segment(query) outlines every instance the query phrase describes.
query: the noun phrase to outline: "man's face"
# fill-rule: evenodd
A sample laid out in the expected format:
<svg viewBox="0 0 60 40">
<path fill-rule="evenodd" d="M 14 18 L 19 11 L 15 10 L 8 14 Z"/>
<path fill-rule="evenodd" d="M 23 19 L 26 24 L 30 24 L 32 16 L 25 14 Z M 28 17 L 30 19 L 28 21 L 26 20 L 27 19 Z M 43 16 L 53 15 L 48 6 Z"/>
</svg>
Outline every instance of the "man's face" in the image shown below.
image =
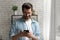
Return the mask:
<svg viewBox="0 0 60 40">
<path fill-rule="evenodd" d="M 31 17 L 32 13 L 31 7 L 30 9 L 28 9 L 24 8 L 23 15 L 26 19 L 29 19 Z"/>
</svg>

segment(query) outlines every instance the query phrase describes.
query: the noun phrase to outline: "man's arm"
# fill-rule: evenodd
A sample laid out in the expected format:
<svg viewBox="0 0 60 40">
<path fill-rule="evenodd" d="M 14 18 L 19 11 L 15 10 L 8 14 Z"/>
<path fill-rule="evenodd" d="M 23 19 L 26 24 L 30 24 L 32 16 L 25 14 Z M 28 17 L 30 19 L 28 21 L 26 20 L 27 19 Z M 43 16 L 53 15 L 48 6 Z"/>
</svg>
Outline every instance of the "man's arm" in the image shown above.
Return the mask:
<svg viewBox="0 0 60 40">
<path fill-rule="evenodd" d="M 35 36 L 31 39 L 34 40 L 38 40 L 38 37 Z"/>
<path fill-rule="evenodd" d="M 12 36 L 12 40 L 16 40 L 20 37 L 22 36 L 20 34 L 16 34 L 18 35 Z"/>
<path fill-rule="evenodd" d="M 39 30 L 40 26 L 38 22 L 36 22 L 35 27 L 35 34 L 34 32 L 35 36 L 37 36 L 38 39 L 36 40 L 40 40 L 40 28 Z"/>
<path fill-rule="evenodd" d="M 17 40 L 19 37 L 24 36 L 25 33 L 20 31 L 20 33 L 18 33 L 17 28 L 16 24 L 17 26 L 16 20 L 14 20 L 11 28 L 10 27 L 9 38 L 13 40 Z"/>
<path fill-rule="evenodd" d="M 22 37 L 18 34 L 14 36 L 12 36 L 12 40 L 16 40 L 20 37 Z"/>
<path fill-rule="evenodd" d="M 33 39 L 31 40 L 38 40 L 38 37 L 36 36 L 31 32 L 30 32 L 26 34 L 26 37 L 31 38 Z"/>
<path fill-rule="evenodd" d="M 21 31 L 19 32 L 21 33 L 16 34 L 18 35 L 12 36 L 12 40 L 17 40 L 19 37 L 26 36 L 26 33 Z"/>
</svg>

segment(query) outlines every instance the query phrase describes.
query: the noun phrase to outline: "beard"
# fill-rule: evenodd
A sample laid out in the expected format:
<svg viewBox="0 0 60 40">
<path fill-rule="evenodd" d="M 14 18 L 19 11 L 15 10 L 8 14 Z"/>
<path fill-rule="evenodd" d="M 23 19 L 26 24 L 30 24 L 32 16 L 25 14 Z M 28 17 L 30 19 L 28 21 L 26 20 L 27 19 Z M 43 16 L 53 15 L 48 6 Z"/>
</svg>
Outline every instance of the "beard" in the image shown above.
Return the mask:
<svg viewBox="0 0 60 40">
<path fill-rule="evenodd" d="M 30 14 L 29 16 L 24 16 L 24 19 L 30 19 L 31 18 Z"/>
</svg>

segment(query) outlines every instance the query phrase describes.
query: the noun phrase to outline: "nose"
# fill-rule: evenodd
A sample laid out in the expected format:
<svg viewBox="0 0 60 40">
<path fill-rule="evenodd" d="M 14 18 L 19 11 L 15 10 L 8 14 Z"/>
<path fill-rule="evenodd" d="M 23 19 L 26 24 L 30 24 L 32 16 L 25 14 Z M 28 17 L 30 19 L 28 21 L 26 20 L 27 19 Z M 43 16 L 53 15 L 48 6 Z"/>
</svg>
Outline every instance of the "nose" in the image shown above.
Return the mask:
<svg viewBox="0 0 60 40">
<path fill-rule="evenodd" d="M 26 14 L 26 16 L 29 16 L 29 14 Z"/>
</svg>

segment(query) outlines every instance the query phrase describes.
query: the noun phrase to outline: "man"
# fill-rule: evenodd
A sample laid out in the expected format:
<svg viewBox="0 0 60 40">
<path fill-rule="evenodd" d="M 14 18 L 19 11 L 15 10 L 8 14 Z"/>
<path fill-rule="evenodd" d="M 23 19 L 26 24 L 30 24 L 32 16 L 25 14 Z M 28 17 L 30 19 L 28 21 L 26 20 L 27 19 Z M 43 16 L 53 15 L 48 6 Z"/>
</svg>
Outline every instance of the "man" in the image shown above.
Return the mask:
<svg viewBox="0 0 60 40">
<path fill-rule="evenodd" d="M 32 13 L 33 11 L 33 7 L 31 3 L 24 3 L 22 6 L 22 10 L 23 14 L 22 18 L 19 19 L 14 21 L 11 28 L 10 33 L 11 34 L 9 34 L 11 39 L 14 40 L 40 40 L 40 35 L 39 26 L 38 22 L 32 19 L 31 18 Z"/>
</svg>

